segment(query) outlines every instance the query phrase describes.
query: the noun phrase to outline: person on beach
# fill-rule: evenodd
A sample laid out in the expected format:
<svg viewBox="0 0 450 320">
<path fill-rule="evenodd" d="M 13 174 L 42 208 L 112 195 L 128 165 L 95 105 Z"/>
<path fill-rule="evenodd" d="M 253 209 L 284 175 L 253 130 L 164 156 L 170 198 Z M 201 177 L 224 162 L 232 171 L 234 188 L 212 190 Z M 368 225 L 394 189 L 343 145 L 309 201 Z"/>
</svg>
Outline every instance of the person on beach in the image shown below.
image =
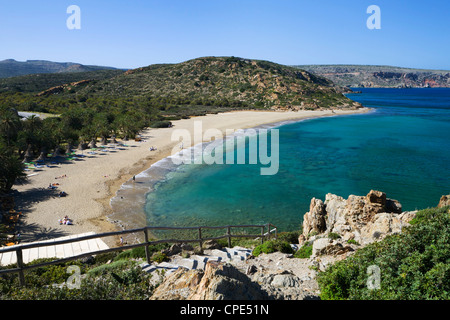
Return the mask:
<svg viewBox="0 0 450 320">
<path fill-rule="evenodd" d="M 73 224 L 71 219 L 69 219 L 67 215 L 63 218 L 65 219 L 59 219 L 59 221 L 60 225 L 71 225 Z"/>
</svg>

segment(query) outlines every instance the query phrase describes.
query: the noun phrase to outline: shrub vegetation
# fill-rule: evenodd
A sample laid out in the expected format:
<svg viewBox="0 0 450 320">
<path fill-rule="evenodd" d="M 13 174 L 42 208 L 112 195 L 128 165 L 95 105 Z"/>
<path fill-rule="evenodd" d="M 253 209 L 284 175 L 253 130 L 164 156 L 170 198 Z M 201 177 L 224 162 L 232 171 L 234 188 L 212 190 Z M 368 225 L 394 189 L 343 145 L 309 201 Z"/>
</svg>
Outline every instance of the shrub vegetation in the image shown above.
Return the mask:
<svg viewBox="0 0 450 320">
<path fill-rule="evenodd" d="M 271 241 L 267 241 L 262 244 L 255 247 L 252 253 L 254 256 L 258 256 L 262 253 L 267 253 L 265 254 L 276 252 L 289 253 L 293 253 L 293 250 L 290 245 L 287 241 L 279 240 L 269 240 Z"/>
<path fill-rule="evenodd" d="M 405 228 L 401 234 L 392 235 L 358 250 L 354 255 L 331 266 L 317 276 L 321 292 L 321 299 L 339 299 L 408 300 L 443 299 L 448 300 L 450 296 L 450 220 L 449 207 L 433 208 L 419 211 L 409 227 Z M 373 265 L 378 266 L 380 270 L 380 284 L 379 289 L 370 289 L 367 284 L 369 277 L 366 270 Z"/>
</svg>

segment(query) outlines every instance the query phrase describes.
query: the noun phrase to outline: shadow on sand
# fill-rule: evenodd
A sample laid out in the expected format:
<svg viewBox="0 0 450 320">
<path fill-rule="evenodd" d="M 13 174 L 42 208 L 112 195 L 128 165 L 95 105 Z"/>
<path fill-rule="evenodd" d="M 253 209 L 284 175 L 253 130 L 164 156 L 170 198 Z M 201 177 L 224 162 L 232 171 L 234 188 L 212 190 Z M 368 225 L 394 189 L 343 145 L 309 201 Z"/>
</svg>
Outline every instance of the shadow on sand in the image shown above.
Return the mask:
<svg viewBox="0 0 450 320">
<path fill-rule="evenodd" d="M 16 210 L 21 212 L 24 217 L 31 212 L 31 208 L 34 203 L 38 203 L 42 201 L 45 201 L 51 198 L 57 198 L 59 193 L 58 189 L 34 188 L 20 193 L 16 191 L 14 193 L 15 202 L 16 206 Z M 22 218 L 17 225 L 17 231 L 21 233 L 21 242 L 39 241 L 67 235 L 67 233 L 56 228 L 40 226 L 34 223 L 27 224 Z"/>
</svg>

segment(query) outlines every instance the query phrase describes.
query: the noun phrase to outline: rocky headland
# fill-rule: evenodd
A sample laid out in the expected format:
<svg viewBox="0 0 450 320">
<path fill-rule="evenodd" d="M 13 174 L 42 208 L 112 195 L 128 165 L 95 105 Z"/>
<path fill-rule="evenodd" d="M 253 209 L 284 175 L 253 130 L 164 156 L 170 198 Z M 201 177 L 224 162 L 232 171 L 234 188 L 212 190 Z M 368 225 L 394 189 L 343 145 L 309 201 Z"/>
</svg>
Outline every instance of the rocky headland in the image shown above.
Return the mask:
<svg viewBox="0 0 450 320">
<path fill-rule="evenodd" d="M 312 73 L 326 78 L 341 86 L 348 87 L 372 87 L 395 88 L 417 88 L 450 87 L 450 74 L 449 70 L 434 70 L 418 69 L 389 66 L 365 65 L 302 65 L 297 67 Z"/>
</svg>

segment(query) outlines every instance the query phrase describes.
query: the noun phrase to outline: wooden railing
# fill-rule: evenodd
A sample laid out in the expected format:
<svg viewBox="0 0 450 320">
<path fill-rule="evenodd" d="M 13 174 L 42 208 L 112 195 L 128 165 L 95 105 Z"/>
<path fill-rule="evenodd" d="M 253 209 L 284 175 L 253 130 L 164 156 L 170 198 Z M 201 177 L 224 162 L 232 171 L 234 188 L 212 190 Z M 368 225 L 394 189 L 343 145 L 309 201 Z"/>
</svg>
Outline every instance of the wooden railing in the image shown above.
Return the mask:
<svg viewBox="0 0 450 320">
<path fill-rule="evenodd" d="M 238 225 L 216 226 L 212 227 L 208 226 L 192 227 L 155 227 L 149 226 L 142 228 L 112 232 L 96 234 L 69 239 L 50 242 L 33 243 L 18 245 L 11 247 L 0 248 L 0 254 L 15 251 L 17 259 L 17 268 L 0 270 L 0 274 L 19 273 L 19 284 L 25 285 L 24 271 L 68 261 L 80 259 L 84 257 L 117 251 L 121 251 L 141 247 L 145 247 L 145 251 L 147 263 L 151 263 L 150 259 L 149 246 L 154 244 L 163 243 L 183 243 L 198 242 L 200 247 L 200 251 L 203 252 L 202 246 L 204 241 L 228 238 L 228 246 L 231 247 L 231 238 L 259 238 L 262 244 L 267 237 L 269 240 L 273 232 L 277 239 L 277 227 L 269 223 L 264 225 Z M 42 263 L 30 265 L 25 265 L 23 261 L 23 250 L 49 246 L 59 245 L 112 236 L 120 236 L 133 233 L 143 233 L 144 237 L 144 242 L 140 243 L 122 246 L 84 253 L 68 257 Z M 149 241 L 149 230 L 197 230 L 198 238 L 194 239 L 166 239 Z M 231 228 L 261 228 L 261 234 L 231 234 Z M 227 233 L 221 236 L 213 237 L 202 237 L 202 230 L 207 229 L 226 229 Z M 267 233 L 265 230 L 267 227 Z"/>
</svg>

